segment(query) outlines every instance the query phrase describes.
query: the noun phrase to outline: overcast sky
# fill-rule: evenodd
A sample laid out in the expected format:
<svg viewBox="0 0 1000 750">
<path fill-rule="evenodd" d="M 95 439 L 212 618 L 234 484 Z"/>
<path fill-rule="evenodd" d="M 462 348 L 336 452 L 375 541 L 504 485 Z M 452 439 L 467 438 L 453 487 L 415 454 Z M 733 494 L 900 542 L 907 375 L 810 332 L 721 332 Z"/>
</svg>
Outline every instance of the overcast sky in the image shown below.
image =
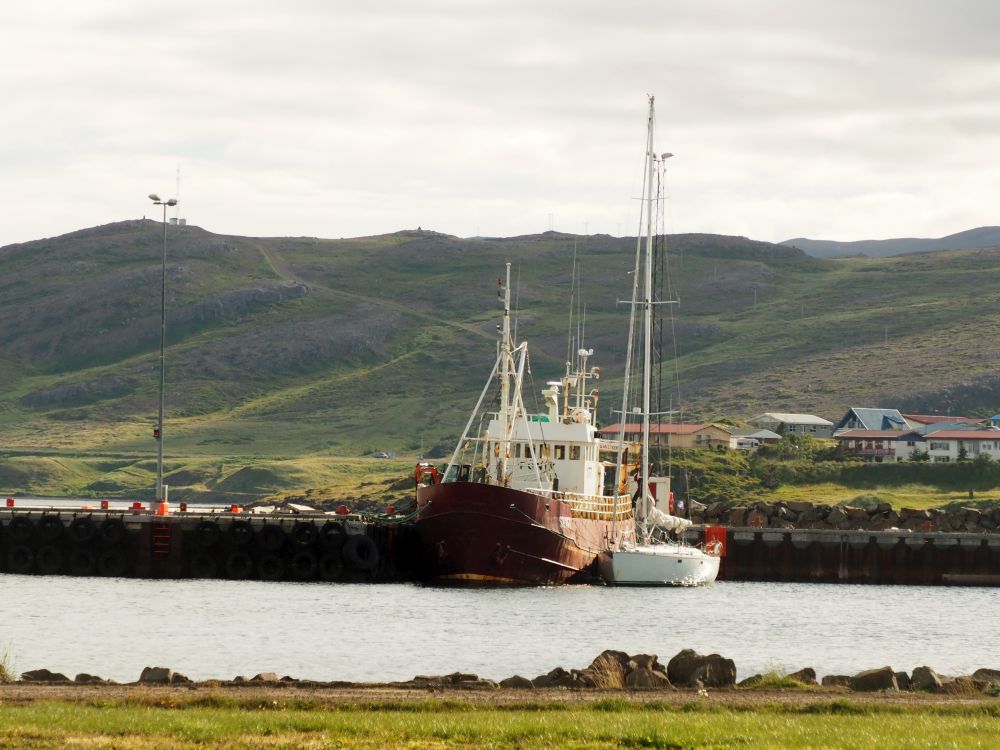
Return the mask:
<svg viewBox="0 0 1000 750">
<path fill-rule="evenodd" d="M 245 235 L 359 236 L 419 226 L 452 234 L 506 236 L 554 229 L 577 233 L 635 233 L 648 93 L 657 96 L 657 150 L 670 151 L 668 231 L 714 232 L 777 241 L 799 236 L 845 240 L 945 234 L 1000 222 L 1000 7 L 994 0 L 379 0 L 172 0 L 160 4 L 121 0 L 5 0 L 0 6 L 0 188 L 0 246 L 153 213 L 146 194 L 173 195 L 179 165 L 181 216 L 212 231 Z"/>
</svg>

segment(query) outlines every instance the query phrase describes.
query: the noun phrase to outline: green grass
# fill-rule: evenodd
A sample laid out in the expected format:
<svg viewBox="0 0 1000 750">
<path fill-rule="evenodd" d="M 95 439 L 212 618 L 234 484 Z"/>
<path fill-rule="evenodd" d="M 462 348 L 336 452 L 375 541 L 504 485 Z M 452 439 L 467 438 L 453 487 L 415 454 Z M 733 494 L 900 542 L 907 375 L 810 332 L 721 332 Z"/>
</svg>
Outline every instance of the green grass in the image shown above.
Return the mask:
<svg viewBox="0 0 1000 750">
<path fill-rule="evenodd" d="M 906 507 L 919 509 L 936 508 L 952 504 L 965 505 L 975 501 L 987 501 L 1000 502 L 1000 488 L 983 491 L 976 491 L 973 500 L 969 499 L 967 491 L 949 491 L 926 485 L 876 486 L 869 490 L 864 490 L 831 483 L 820 484 L 784 485 L 761 496 L 768 501 L 806 501 L 831 505 L 841 503 L 854 506 L 858 497 L 869 498 L 876 497 L 880 501 L 890 503 L 896 510 Z"/>
<path fill-rule="evenodd" d="M 0 745 L 10 750 L 76 747 L 148 750 L 156 748 L 383 748 L 388 747 L 429 748 L 821 748 L 932 748 L 937 747 L 994 748 L 998 713 L 996 703 L 942 707 L 885 707 L 839 700 L 785 707 L 764 704 L 748 711 L 719 708 L 705 701 L 676 705 L 622 702 L 611 708 L 600 702 L 588 705 L 540 704 L 498 709 L 476 707 L 459 702 L 379 706 L 362 704 L 304 708 L 284 701 L 228 705 L 198 705 L 197 699 L 179 710 L 134 703 L 87 705 L 47 702 L 5 707 L 0 712 Z"/>
</svg>

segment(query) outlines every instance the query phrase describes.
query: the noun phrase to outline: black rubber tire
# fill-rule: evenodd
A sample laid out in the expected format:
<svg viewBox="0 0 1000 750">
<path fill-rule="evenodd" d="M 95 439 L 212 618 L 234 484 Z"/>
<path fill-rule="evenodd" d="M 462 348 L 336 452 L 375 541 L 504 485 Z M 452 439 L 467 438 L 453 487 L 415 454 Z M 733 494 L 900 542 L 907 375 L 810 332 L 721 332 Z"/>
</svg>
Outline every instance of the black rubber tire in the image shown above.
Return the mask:
<svg viewBox="0 0 1000 750">
<path fill-rule="evenodd" d="M 244 547 L 248 545 L 253 541 L 254 535 L 254 530 L 250 522 L 241 520 L 232 521 L 228 530 L 230 541 L 234 547 Z"/>
<path fill-rule="evenodd" d="M 258 560 L 256 568 L 258 576 L 261 580 L 268 581 L 277 581 L 282 579 L 285 571 L 285 567 L 284 563 L 278 555 L 271 553 L 263 556 Z"/>
<path fill-rule="evenodd" d="M 254 567 L 251 557 L 245 552 L 238 551 L 231 554 L 226 561 L 226 572 L 228 578 L 236 580 L 242 580 L 246 579 L 252 574 Z"/>
<path fill-rule="evenodd" d="M 196 578 L 214 579 L 218 577 L 218 565 L 215 558 L 203 552 L 195 556 L 191 562 L 191 577 Z"/>
<path fill-rule="evenodd" d="M 342 579 L 345 572 L 343 562 L 339 553 L 327 553 L 320 558 L 318 562 L 318 574 L 323 581 L 330 582 L 338 581 Z"/>
<path fill-rule="evenodd" d="M 274 524 L 265 524 L 260 530 L 257 536 L 260 547 L 267 552 L 277 552 L 284 546 L 285 540 L 285 534 L 284 530 L 280 525 Z"/>
<path fill-rule="evenodd" d="M 97 534 L 97 530 L 91 518 L 86 516 L 82 516 L 74 519 L 69 526 L 68 532 L 71 539 L 78 545 L 85 545 L 91 543 Z"/>
<path fill-rule="evenodd" d="M 50 515 L 44 515 L 38 523 L 38 529 L 39 537 L 45 542 L 51 543 L 59 540 L 62 536 L 64 532 L 64 525 L 62 521 L 58 516 Z"/>
<path fill-rule="evenodd" d="M 121 518 L 113 517 L 108 517 L 100 524 L 99 534 L 101 541 L 108 545 L 114 546 L 120 544 L 125 540 L 127 532 L 124 522 Z"/>
<path fill-rule="evenodd" d="M 36 565 L 40 574 L 47 575 L 54 575 L 62 572 L 63 562 L 63 555 L 59 548 L 53 545 L 44 545 L 36 552 Z"/>
<path fill-rule="evenodd" d="M 292 539 L 297 546 L 306 547 L 313 545 L 317 541 L 318 531 L 314 523 L 306 522 L 300 522 L 295 525 L 292 534 Z"/>
<path fill-rule="evenodd" d="M 198 524 L 195 533 L 198 545 L 206 550 L 215 547 L 219 542 L 221 538 L 221 531 L 217 523 L 213 521 L 203 521 Z"/>
<path fill-rule="evenodd" d="M 99 556 L 97 565 L 99 575 L 105 577 L 120 577 L 124 574 L 126 566 L 126 560 L 124 555 L 119 549 L 107 549 Z"/>
<path fill-rule="evenodd" d="M 84 548 L 76 548 L 70 553 L 68 562 L 70 573 L 75 576 L 90 576 L 94 575 L 97 565 L 97 560 L 95 555 L 90 549 Z"/>
<path fill-rule="evenodd" d="M 8 572 L 16 574 L 29 574 L 33 572 L 35 565 L 35 556 L 33 551 L 28 547 L 24 545 L 16 545 L 9 549 L 7 555 L 7 564 Z"/>
<path fill-rule="evenodd" d="M 317 567 L 317 560 L 315 555 L 309 551 L 300 551 L 293 556 L 291 563 L 292 573 L 296 580 L 305 581 L 312 580 L 316 577 Z"/>
<path fill-rule="evenodd" d="M 379 549 L 374 540 L 363 534 L 348 535 L 342 551 L 342 556 L 346 564 L 355 570 L 362 572 L 370 572 L 376 569 L 379 563 L 380 557 Z"/>
<path fill-rule="evenodd" d="M 319 533 L 319 538 L 320 544 L 325 552 L 333 554 L 339 554 L 343 546 L 346 536 L 344 528 L 341 523 L 331 521 L 324 524 Z"/>
<path fill-rule="evenodd" d="M 8 535 L 13 543 L 19 545 L 30 542 L 34 535 L 35 528 L 33 522 L 30 518 L 23 516 L 17 516 L 10 521 L 8 525 Z"/>
</svg>

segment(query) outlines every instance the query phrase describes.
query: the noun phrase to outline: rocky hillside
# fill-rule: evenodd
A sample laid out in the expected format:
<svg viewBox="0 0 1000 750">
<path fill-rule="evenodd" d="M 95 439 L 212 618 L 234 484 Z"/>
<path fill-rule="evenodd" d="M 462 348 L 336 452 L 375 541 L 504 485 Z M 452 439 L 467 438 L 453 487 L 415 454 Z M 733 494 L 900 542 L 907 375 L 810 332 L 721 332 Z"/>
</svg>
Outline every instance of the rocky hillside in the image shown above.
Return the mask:
<svg viewBox="0 0 1000 750">
<path fill-rule="evenodd" d="M 531 343 L 531 398 L 565 362 L 573 252 L 582 270 L 587 341 L 603 371 L 601 420 L 611 421 L 627 323 L 620 300 L 629 296 L 634 239 L 547 233 L 522 237 L 464 239 L 421 230 L 341 240 L 220 236 L 193 226 L 168 228 L 167 448 L 171 455 L 292 456 L 329 452 L 356 454 L 382 449 L 423 453 L 456 437 L 491 367 L 496 343 L 496 279 L 509 259 L 516 280 L 517 334 Z M 665 326 L 661 346 L 677 358 L 683 419 L 742 418 L 762 410 L 809 411 L 836 418 L 847 405 L 865 404 L 989 414 L 1000 410 L 1000 340 L 1000 290 L 996 285 L 1000 248 L 955 251 L 900 258 L 821 260 L 784 246 L 710 234 L 669 237 L 671 282 L 682 302 L 672 326 Z M 161 224 L 151 221 L 127 221 L 0 249 L 0 450 L 86 452 L 128 455 L 151 451 L 157 381 Z M 672 359 L 663 370 L 664 403 L 674 396 Z"/>
</svg>

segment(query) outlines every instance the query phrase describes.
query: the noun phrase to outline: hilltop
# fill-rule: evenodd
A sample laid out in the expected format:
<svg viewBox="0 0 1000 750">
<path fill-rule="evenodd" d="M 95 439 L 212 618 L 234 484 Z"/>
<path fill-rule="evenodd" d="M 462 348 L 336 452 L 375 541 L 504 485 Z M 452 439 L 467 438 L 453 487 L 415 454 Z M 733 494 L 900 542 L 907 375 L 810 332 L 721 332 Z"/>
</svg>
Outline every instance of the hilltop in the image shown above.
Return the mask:
<svg viewBox="0 0 1000 750">
<path fill-rule="evenodd" d="M 784 241 L 782 245 L 798 248 L 810 255 L 817 257 L 843 257 L 861 255 L 872 257 L 887 257 L 915 253 L 1000 246 L 1000 227 L 991 226 L 977 228 L 938 238 L 902 238 L 879 240 L 846 241 L 818 240 L 806 238 L 796 238 Z"/>
<path fill-rule="evenodd" d="M 582 267 L 587 342 L 604 374 L 600 419 L 612 422 L 627 322 L 618 300 L 628 298 L 635 239 L 547 233 L 509 238 L 460 238 L 420 229 L 342 240 L 224 236 L 191 226 L 168 228 L 167 456 L 172 471 L 189 471 L 177 486 L 223 487 L 234 471 L 252 462 L 392 450 L 414 455 L 449 446 L 460 431 L 492 365 L 496 342 L 496 283 L 506 260 L 513 262 L 518 336 L 531 342 L 529 406 L 544 383 L 564 368 L 573 252 Z M 815 412 L 835 419 L 849 404 L 889 405 L 926 412 L 994 414 L 1000 404 L 1000 346 L 991 345 L 1000 330 L 1000 291 L 994 281 L 1000 266 L 1000 247 L 888 258 L 817 259 L 793 248 L 735 237 L 689 234 L 668 236 L 674 285 L 681 300 L 676 326 L 683 420 L 745 417 L 764 410 Z M 117 456 L 108 466 L 72 466 L 81 476 L 67 487 L 101 491 L 101 482 L 146 483 L 156 412 L 161 225 L 153 221 L 126 221 L 0 249 L 0 450 L 28 455 L 0 486 L 18 487 L 47 472 L 67 471 L 66 456 Z M 301 486 L 301 470 L 286 467 L 266 478 L 231 480 L 237 491 Z"/>
</svg>

